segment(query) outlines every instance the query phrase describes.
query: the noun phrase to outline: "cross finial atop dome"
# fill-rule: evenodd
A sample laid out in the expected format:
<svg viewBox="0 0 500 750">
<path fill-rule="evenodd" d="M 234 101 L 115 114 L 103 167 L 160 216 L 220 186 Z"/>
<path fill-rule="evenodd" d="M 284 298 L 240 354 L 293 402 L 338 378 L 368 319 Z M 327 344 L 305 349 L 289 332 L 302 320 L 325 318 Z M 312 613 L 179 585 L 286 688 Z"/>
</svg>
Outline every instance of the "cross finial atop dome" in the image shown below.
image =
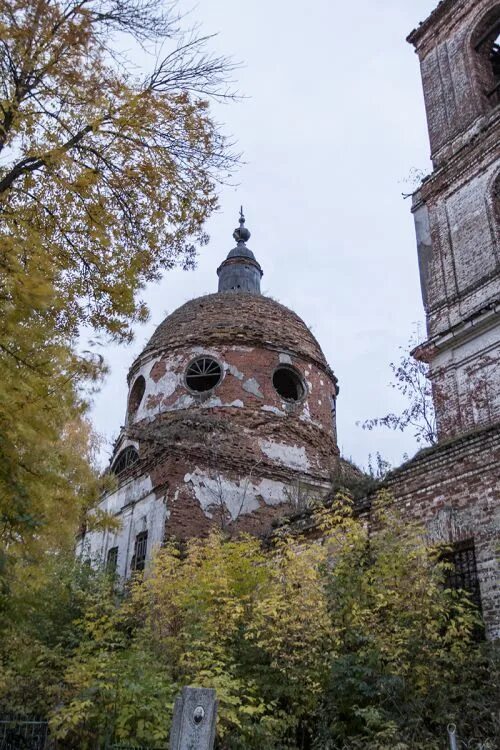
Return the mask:
<svg viewBox="0 0 500 750">
<path fill-rule="evenodd" d="M 218 292 L 238 291 L 256 294 L 260 294 L 260 280 L 263 274 L 262 270 L 253 253 L 245 244 L 251 236 L 250 232 L 245 226 L 245 216 L 241 205 L 239 219 L 239 227 L 234 230 L 233 237 L 237 243 L 236 247 L 231 250 L 226 259 L 217 270 L 219 278 Z"/>
<path fill-rule="evenodd" d="M 248 241 L 251 235 L 250 231 L 245 227 L 245 217 L 243 211 L 243 206 L 240 207 L 239 227 L 234 230 L 233 234 L 233 238 L 239 243 L 244 243 Z"/>
</svg>

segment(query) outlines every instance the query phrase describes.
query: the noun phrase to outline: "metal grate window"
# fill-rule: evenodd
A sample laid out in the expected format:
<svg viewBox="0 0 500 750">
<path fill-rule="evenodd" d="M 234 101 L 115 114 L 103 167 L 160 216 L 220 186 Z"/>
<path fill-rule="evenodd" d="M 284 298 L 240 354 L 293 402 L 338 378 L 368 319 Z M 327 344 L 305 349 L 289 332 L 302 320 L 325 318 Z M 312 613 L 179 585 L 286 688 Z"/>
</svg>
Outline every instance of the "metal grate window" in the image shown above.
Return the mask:
<svg viewBox="0 0 500 750">
<path fill-rule="evenodd" d="M 470 593 L 475 604 L 481 609 L 481 602 L 479 582 L 478 578 L 474 543 L 471 539 L 454 545 L 452 549 L 444 555 L 443 559 L 451 564 L 452 568 L 447 574 L 447 585 L 451 588 L 464 590 Z"/>
<path fill-rule="evenodd" d="M 136 535 L 134 553 L 131 564 L 131 569 L 134 571 L 140 571 L 144 570 L 146 558 L 148 534 L 147 530 Z"/>
<path fill-rule="evenodd" d="M 117 568 L 118 556 L 118 546 L 114 546 L 109 549 L 107 555 L 106 570 L 111 573 L 115 573 Z"/>
<path fill-rule="evenodd" d="M 192 362 L 188 367 L 186 373 L 186 384 L 191 391 L 202 392 L 209 391 L 218 385 L 222 377 L 222 372 L 221 367 L 217 361 L 209 357 L 200 357 Z"/>
<path fill-rule="evenodd" d="M 21 748 L 29 748 L 29 750 L 43 750 L 47 747 L 48 733 L 48 725 L 46 721 L 30 720 L 13 717 L 0 720 L 0 746 L 1 750 L 21 750 Z"/>
</svg>

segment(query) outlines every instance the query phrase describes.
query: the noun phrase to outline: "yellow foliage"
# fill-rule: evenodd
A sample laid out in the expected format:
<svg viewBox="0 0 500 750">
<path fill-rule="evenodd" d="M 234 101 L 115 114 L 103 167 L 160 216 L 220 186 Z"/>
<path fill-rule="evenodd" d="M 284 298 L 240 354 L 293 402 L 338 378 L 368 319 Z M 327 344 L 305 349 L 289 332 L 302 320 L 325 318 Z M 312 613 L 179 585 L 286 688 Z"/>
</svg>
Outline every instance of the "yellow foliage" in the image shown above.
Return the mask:
<svg viewBox="0 0 500 750">
<path fill-rule="evenodd" d="M 193 265 L 196 245 L 206 242 L 202 224 L 216 205 L 215 182 L 232 161 L 224 140 L 211 120 L 204 97 L 218 92 L 228 67 L 224 59 L 211 59 L 203 50 L 203 41 L 179 36 L 175 14 L 155 0 L 0 0 L 0 449 L 0 577 L 6 564 L 27 563 L 46 549 L 70 544 L 87 507 L 94 505 L 100 489 L 89 455 L 92 439 L 85 426 L 85 390 L 97 382 L 104 369 L 101 363 L 77 355 L 79 333 L 83 325 L 124 341 L 131 338 L 130 322 L 147 319 L 147 308 L 138 296 L 143 285 L 177 263 Z M 117 55 L 113 38 L 124 34 L 143 44 L 155 40 L 174 47 L 141 78 L 130 73 L 124 57 Z"/>
</svg>

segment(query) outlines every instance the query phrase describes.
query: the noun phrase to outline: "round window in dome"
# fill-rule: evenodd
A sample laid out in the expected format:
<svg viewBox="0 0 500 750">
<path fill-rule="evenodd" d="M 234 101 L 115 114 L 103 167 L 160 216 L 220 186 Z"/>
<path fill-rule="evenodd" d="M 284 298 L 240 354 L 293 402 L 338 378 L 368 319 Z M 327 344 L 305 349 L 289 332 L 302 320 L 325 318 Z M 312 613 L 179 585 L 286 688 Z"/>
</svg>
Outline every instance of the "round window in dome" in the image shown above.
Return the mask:
<svg viewBox="0 0 500 750">
<path fill-rule="evenodd" d="M 199 357 L 190 364 L 186 371 L 186 384 L 190 390 L 197 392 L 206 392 L 216 387 L 222 379 L 222 370 L 220 365 L 217 361 L 210 357 Z"/>
<path fill-rule="evenodd" d="M 281 397 L 287 401 L 296 402 L 301 400 L 304 396 L 306 392 L 305 386 L 301 377 L 297 371 L 293 368 L 288 366 L 282 365 L 277 368 L 273 375 L 273 386 Z"/>
</svg>

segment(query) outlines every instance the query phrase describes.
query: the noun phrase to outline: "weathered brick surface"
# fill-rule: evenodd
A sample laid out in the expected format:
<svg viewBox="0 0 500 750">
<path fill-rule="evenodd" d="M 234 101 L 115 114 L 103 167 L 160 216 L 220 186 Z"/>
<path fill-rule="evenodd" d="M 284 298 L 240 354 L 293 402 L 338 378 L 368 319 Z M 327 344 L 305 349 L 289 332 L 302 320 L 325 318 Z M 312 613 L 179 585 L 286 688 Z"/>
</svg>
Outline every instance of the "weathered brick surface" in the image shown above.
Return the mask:
<svg viewBox="0 0 500 750">
<path fill-rule="evenodd" d="M 208 341 L 214 344 L 237 346 L 240 343 L 246 346 L 273 348 L 298 354 L 305 360 L 311 361 L 325 371 L 329 371 L 328 365 L 317 341 L 305 324 L 296 313 L 270 298 L 265 296 L 239 292 L 226 292 L 208 295 L 191 300 L 167 317 L 159 326 L 148 343 L 140 359 L 160 351 L 174 352 L 178 349 L 186 349 L 192 346 L 206 346 Z M 134 365 L 130 372 L 134 373 Z"/>
<path fill-rule="evenodd" d="M 414 197 L 414 212 L 424 207 L 428 216 L 430 235 L 430 248 L 426 258 L 420 257 L 421 273 L 424 300 L 428 321 L 428 335 L 432 337 L 444 332 L 480 310 L 489 302 L 498 300 L 500 296 L 499 262 L 500 258 L 500 237 L 497 193 L 495 187 L 500 175 L 500 107 L 489 122 L 488 129 L 467 144 L 463 151 L 451 159 L 428 179 Z"/>
<path fill-rule="evenodd" d="M 387 485 L 404 515 L 425 525 L 433 542 L 451 544 L 462 541 L 474 540 L 480 585 L 483 611 L 489 637 L 500 638 L 500 426 L 495 426 L 466 435 L 423 452 L 392 474 Z"/>
<path fill-rule="evenodd" d="M 123 529 L 114 539 L 89 535 L 88 541 L 94 552 L 104 558 L 110 546 L 119 546 L 120 571 L 126 576 L 133 551 L 130 547 L 137 529 L 160 523 L 165 527 L 151 529 L 154 540 L 172 536 L 182 539 L 204 534 L 213 526 L 263 533 L 269 528 L 273 520 L 299 506 L 305 495 L 322 495 L 327 491 L 332 465 L 338 459 L 334 407 L 338 391 L 337 382 L 314 336 L 296 314 L 265 296 L 242 293 L 223 293 L 192 300 L 163 321 L 131 369 L 129 379 L 129 411 L 126 425 L 115 448 L 115 457 L 128 445 L 134 445 L 140 454 L 139 462 L 120 475 L 120 487 L 103 501 L 106 507 L 124 520 Z M 190 361 L 201 355 L 211 356 L 221 365 L 222 379 L 213 390 L 194 394 L 186 385 L 185 374 Z M 295 369 L 304 384 L 304 397 L 295 402 L 284 400 L 273 386 L 273 374 L 280 364 Z M 144 394 L 138 404 L 137 392 Z"/>
<path fill-rule="evenodd" d="M 402 517 L 410 523 L 421 524 L 427 531 L 430 544 L 438 546 L 474 541 L 483 612 L 488 638 L 500 638 L 500 425 L 470 433 L 422 451 L 404 465 L 392 472 L 384 483 Z M 280 528 L 285 524 L 291 533 L 302 533 L 308 538 L 316 538 L 320 534 L 312 512 L 307 510 L 279 523 Z M 372 518 L 373 495 L 358 500 L 355 505 L 355 511 L 375 534 L 376 526 Z"/>
<path fill-rule="evenodd" d="M 428 341 L 417 350 L 417 357 L 429 362 L 435 397 L 439 438 L 445 438 L 500 421 L 500 97 L 486 95 L 495 82 L 487 45 L 477 50 L 476 46 L 500 16 L 499 0 L 445 0 L 409 38 L 415 46 L 420 59 L 430 138 L 435 170 L 414 196 L 413 206 L 417 236 L 422 293 L 427 319 Z"/>
<path fill-rule="evenodd" d="M 485 72 L 484 60 L 474 49 L 475 43 L 482 33 L 484 26 L 490 24 L 490 13 L 498 8 L 498 0 L 450 0 L 444 3 L 417 29 L 407 39 L 414 44 L 420 60 L 432 155 L 436 168 L 460 149 L 473 133 L 479 132 L 484 125 L 483 118 L 488 117 L 492 107 L 492 100 L 485 95 L 493 83 Z"/>
<path fill-rule="evenodd" d="M 168 506 L 166 534 L 186 538 L 206 531 L 214 523 L 261 532 L 281 513 L 290 511 L 304 492 L 323 492 L 328 483 L 332 464 L 338 455 L 333 407 L 338 390 L 336 379 L 326 361 L 317 341 L 300 318 L 281 304 L 260 295 L 228 292 L 193 299 L 165 319 L 131 368 L 129 379 L 130 393 L 135 392 L 138 378 L 144 378 L 145 390 L 141 403 L 129 409 L 128 422 L 116 451 L 120 451 L 129 440 L 139 447 L 140 463 L 130 470 L 130 476 L 149 476 L 155 495 Z M 221 382 L 209 392 L 197 394 L 190 391 L 185 382 L 185 373 L 190 362 L 202 353 L 219 361 L 223 375 Z M 294 403 L 284 400 L 273 387 L 273 373 L 280 364 L 293 367 L 300 375 L 306 389 L 303 399 Z"/>
</svg>

